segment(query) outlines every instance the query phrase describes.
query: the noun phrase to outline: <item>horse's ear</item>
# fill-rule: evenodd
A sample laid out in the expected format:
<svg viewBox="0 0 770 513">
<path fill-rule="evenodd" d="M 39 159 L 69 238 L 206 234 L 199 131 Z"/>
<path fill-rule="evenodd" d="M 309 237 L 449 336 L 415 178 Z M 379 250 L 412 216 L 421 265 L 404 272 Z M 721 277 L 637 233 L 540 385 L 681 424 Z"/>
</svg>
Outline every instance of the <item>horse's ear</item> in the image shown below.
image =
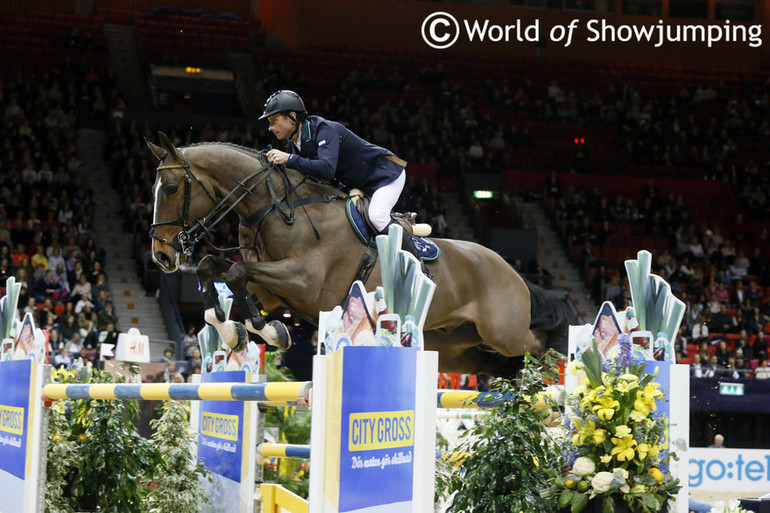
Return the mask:
<svg viewBox="0 0 770 513">
<path fill-rule="evenodd" d="M 160 160 L 165 152 L 162 148 L 154 144 L 148 139 L 145 136 L 144 141 L 150 150 L 157 159 Z"/>
<path fill-rule="evenodd" d="M 173 156 L 181 160 L 183 159 L 182 155 L 176 148 L 173 143 L 167 135 L 163 132 L 159 132 L 158 134 L 162 148 L 169 156 Z"/>
</svg>

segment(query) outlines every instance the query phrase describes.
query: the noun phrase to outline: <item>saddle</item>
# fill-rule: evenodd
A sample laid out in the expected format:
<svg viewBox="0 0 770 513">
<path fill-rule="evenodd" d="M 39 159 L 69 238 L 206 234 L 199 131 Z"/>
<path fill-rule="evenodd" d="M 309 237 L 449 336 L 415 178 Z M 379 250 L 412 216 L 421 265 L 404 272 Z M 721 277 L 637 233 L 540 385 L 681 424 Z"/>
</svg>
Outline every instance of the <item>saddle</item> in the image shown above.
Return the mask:
<svg viewBox="0 0 770 513">
<path fill-rule="evenodd" d="M 422 237 L 426 237 L 430 235 L 432 230 L 431 226 L 425 223 L 415 223 L 417 214 L 413 212 L 404 213 L 392 212 L 391 217 L 400 224 L 405 231 L 411 236 Z M 371 199 L 358 189 L 352 189 L 349 195 L 350 200 L 360 216 L 365 222 L 370 236 L 366 239 L 372 239 L 378 235 L 378 231 L 371 222 L 368 215 L 368 210 Z"/>
<path fill-rule="evenodd" d="M 346 206 L 346 213 L 353 229 L 360 241 L 367 246 L 367 250 L 364 254 L 354 281 L 359 280 L 365 283 L 377 260 L 377 250 L 375 240 L 379 232 L 372 224 L 368 216 L 369 199 L 362 191 L 354 189 L 350 193 Z M 391 213 L 391 217 L 401 225 L 411 238 L 415 248 L 423 262 L 436 260 L 441 252 L 437 245 L 427 237 L 431 232 L 431 228 L 428 224 L 415 223 L 416 213 Z"/>
</svg>

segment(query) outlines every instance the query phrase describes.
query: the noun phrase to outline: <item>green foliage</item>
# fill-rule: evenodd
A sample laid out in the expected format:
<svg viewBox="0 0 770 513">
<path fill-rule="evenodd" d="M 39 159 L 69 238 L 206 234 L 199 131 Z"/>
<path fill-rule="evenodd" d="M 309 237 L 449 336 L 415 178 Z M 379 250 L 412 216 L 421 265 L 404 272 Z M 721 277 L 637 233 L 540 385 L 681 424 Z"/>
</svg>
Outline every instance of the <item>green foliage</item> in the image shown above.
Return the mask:
<svg viewBox="0 0 770 513">
<path fill-rule="evenodd" d="M 46 474 L 45 507 L 45 513 L 73 513 L 74 500 L 66 495 L 68 484 L 67 477 L 72 469 L 77 468 L 78 460 L 76 453 L 75 442 L 69 440 L 69 425 L 66 418 L 66 413 L 62 402 L 55 402 L 49 410 L 48 446 Z"/>
<path fill-rule="evenodd" d="M 549 435 L 542 423 L 548 412 L 533 408 L 532 399 L 544 390 L 546 380 L 554 381 L 556 377 L 555 358 L 549 354 L 541 362 L 527 356 L 522 378 L 517 384 L 506 380 L 496 380 L 495 390 L 511 397 L 468 431 L 461 446 L 456 450 L 471 453 L 458 467 L 448 471 L 444 463 L 439 467 L 437 488 L 456 493 L 451 500 L 449 511 L 469 513 L 496 513 L 557 511 L 556 498 L 541 498 L 537 490 L 562 464 L 559 446 Z M 552 402 L 550 398 L 544 397 L 547 403 Z"/>
<path fill-rule="evenodd" d="M 147 494 L 146 503 L 150 511 L 158 513 L 197 513 L 200 505 L 209 503 L 209 499 L 200 485 L 200 478 L 210 478 L 209 471 L 200 464 L 196 464 L 194 450 L 197 439 L 189 424 L 189 406 L 177 401 L 163 401 L 162 406 L 163 415 L 159 418 L 151 421 L 154 432 L 151 444 L 161 457 L 161 461 L 155 468 L 153 483 Z"/>
<path fill-rule="evenodd" d="M 51 490 L 51 495 L 61 499 L 61 503 L 51 507 L 50 511 L 66 511 L 69 504 L 76 510 L 98 509 L 109 513 L 145 513 L 142 499 L 146 491 L 146 485 L 143 481 L 144 476 L 160 463 L 160 457 L 147 440 L 140 436 L 133 422 L 139 412 L 138 401 L 67 400 L 51 412 L 60 439 L 49 445 L 48 459 L 54 471 L 56 490 Z M 54 371 L 54 381 L 62 383 L 113 383 L 116 379 L 107 372 L 85 368 L 79 373 L 72 371 Z M 66 475 L 56 475 L 62 472 L 61 452 L 64 448 L 64 442 L 73 460 L 67 462 Z M 66 429 L 60 422 L 68 423 Z"/>
</svg>

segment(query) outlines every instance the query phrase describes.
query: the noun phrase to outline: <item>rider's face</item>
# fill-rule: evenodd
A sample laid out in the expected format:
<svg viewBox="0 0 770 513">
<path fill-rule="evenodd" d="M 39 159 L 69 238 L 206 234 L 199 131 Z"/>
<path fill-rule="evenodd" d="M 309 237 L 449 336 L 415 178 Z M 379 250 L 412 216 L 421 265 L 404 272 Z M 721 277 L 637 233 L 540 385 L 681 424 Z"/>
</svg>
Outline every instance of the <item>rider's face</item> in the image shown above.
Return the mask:
<svg viewBox="0 0 770 513">
<path fill-rule="evenodd" d="M 295 129 L 295 125 L 290 117 L 283 113 L 277 113 L 268 117 L 269 125 L 269 131 L 275 135 L 280 140 L 287 140 Z"/>
</svg>

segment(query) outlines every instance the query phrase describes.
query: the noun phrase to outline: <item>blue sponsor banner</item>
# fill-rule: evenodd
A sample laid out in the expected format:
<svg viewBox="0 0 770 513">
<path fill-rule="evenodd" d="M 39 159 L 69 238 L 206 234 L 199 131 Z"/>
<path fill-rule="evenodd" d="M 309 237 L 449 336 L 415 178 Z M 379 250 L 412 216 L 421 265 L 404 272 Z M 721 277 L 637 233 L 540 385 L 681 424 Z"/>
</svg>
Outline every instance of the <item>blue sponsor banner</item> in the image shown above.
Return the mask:
<svg viewBox="0 0 770 513">
<path fill-rule="evenodd" d="M 408 506 L 412 500 L 413 466 L 414 450 L 416 349 L 393 347 L 353 347 L 344 349 L 342 385 L 339 502 L 339 513 L 398 503 L 400 507 Z"/>
<path fill-rule="evenodd" d="M 687 454 L 689 458 L 689 485 L 691 489 L 711 491 L 716 490 L 729 490 L 735 492 L 744 492 L 758 495 L 770 491 L 770 451 L 756 449 L 690 448 Z"/>
<path fill-rule="evenodd" d="M 0 396 L 0 469 L 22 480 L 26 477 L 27 447 L 29 442 L 30 430 L 30 388 L 32 380 L 32 360 L 19 360 L 0 363 L 0 388 L 3 392 Z"/>
<path fill-rule="evenodd" d="M 213 401 L 201 400 L 199 432 L 198 459 L 212 472 L 239 483 L 241 478 L 243 443 L 244 413 L 245 403 L 241 401 Z M 223 372 L 208 373 L 201 375 L 201 383 L 221 383 L 246 382 L 246 371 L 227 371 Z"/>
</svg>

